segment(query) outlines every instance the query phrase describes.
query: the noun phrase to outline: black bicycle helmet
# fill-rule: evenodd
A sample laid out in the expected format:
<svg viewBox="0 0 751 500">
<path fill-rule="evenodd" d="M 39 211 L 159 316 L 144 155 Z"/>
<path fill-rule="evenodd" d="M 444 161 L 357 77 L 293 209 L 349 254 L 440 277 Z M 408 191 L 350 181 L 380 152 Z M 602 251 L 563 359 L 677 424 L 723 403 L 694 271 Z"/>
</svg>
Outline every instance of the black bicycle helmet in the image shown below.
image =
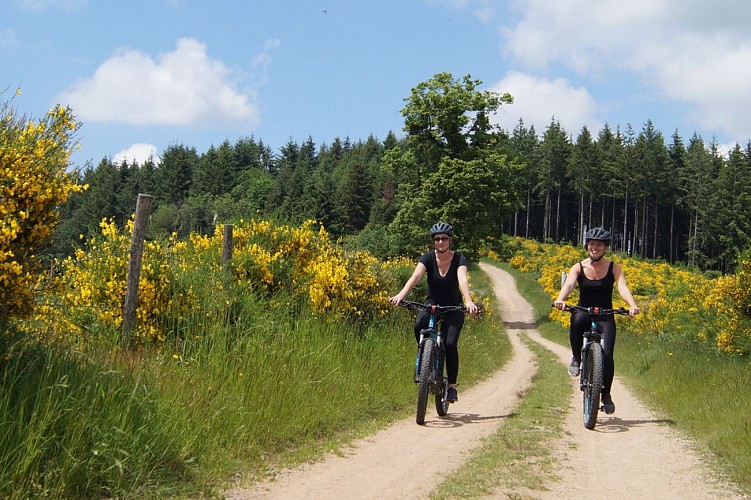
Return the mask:
<svg viewBox="0 0 751 500">
<path fill-rule="evenodd" d="M 438 234 L 445 234 L 450 237 L 453 237 L 453 229 L 451 225 L 447 223 L 443 222 L 437 222 L 431 227 L 430 232 L 430 236 L 432 237 Z"/>
<path fill-rule="evenodd" d="M 610 245 L 611 241 L 611 233 L 603 228 L 601 227 L 597 227 L 591 229 L 587 231 L 584 243 L 586 247 L 589 240 L 594 240 L 603 241 L 606 245 Z"/>
</svg>

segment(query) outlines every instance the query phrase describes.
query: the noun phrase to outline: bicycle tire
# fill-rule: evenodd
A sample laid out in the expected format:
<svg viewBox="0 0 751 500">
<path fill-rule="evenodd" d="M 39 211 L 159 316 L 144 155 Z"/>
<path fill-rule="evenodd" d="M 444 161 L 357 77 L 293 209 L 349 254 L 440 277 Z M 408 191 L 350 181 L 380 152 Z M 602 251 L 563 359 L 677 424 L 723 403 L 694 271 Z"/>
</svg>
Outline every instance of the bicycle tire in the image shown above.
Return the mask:
<svg viewBox="0 0 751 500">
<path fill-rule="evenodd" d="M 435 379 L 441 381 L 440 392 L 435 395 L 435 406 L 437 414 L 442 417 L 448 414 L 449 402 L 447 401 L 448 379 L 444 372 L 445 362 L 445 357 L 439 354 L 436 367 Z"/>
<path fill-rule="evenodd" d="M 430 391 L 430 383 L 433 372 L 435 360 L 435 350 L 436 346 L 435 341 L 431 338 L 426 338 L 423 342 L 417 391 L 416 423 L 420 425 L 424 424 L 428 398 Z"/>
<path fill-rule="evenodd" d="M 603 386 L 604 372 L 603 352 L 602 347 L 598 342 L 592 342 L 589 347 L 585 369 L 585 385 L 583 396 L 583 418 L 585 428 L 591 430 L 595 427 L 600 405 L 600 397 Z"/>
</svg>

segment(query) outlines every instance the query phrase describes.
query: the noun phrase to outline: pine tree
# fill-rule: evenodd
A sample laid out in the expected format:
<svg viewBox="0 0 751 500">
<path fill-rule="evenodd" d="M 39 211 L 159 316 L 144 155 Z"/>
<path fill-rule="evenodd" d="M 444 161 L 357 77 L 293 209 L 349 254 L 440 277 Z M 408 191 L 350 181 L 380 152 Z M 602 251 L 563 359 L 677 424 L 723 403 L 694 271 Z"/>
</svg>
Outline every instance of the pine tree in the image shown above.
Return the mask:
<svg viewBox="0 0 751 500">
<path fill-rule="evenodd" d="M 154 173 L 155 189 L 155 205 L 172 204 L 179 208 L 187 199 L 192 182 L 193 173 L 196 169 L 199 159 L 196 149 L 181 145 L 171 145 L 165 150 L 160 164 Z"/>
</svg>

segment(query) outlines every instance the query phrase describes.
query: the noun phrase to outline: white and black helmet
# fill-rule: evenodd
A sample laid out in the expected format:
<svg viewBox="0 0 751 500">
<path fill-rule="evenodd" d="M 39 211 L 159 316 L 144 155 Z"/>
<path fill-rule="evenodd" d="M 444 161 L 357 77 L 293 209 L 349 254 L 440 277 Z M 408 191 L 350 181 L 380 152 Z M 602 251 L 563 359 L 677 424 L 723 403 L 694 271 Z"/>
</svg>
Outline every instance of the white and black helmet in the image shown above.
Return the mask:
<svg viewBox="0 0 751 500">
<path fill-rule="evenodd" d="M 601 227 L 597 227 L 591 229 L 587 231 L 584 243 L 586 247 L 589 240 L 594 240 L 603 241 L 606 245 L 610 245 L 611 241 L 611 233 L 603 228 Z"/>
<path fill-rule="evenodd" d="M 451 225 L 447 223 L 443 222 L 437 222 L 431 227 L 430 232 L 430 236 L 432 237 L 438 234 L 445 234 L 450 237 L 453 237 L 453 229 Z"/>
</svg>

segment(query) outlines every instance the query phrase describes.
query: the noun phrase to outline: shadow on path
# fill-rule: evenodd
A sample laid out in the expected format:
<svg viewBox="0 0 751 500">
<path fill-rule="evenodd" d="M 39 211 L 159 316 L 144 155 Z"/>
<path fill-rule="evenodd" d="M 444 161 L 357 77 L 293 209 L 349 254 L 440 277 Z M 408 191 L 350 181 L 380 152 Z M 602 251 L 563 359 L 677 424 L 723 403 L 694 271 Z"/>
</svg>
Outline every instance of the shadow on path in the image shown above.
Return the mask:
<svg viewBox="0 0 751 500">
<path fill-rule="evenodd" d="M 598 419 L 598 424 L 594 431 L 605 433 L 613 433 L 626 432 L 634 428 L 646 425 L 657 424 L 666 424 L 670 426 L 675 425 L 675 421 L 671 419 L 647 419 L 625 420 L 615 417 L 606 417 L 608 418 Z"/>
<path fill-rule="evenodd" d="M 510 322 L 505 321 L 503 323 L 507 329 L 520 330 L 533 330 L 537 328 L 537 324 L 534 322 L 512 321 Z"/>
</svg>

